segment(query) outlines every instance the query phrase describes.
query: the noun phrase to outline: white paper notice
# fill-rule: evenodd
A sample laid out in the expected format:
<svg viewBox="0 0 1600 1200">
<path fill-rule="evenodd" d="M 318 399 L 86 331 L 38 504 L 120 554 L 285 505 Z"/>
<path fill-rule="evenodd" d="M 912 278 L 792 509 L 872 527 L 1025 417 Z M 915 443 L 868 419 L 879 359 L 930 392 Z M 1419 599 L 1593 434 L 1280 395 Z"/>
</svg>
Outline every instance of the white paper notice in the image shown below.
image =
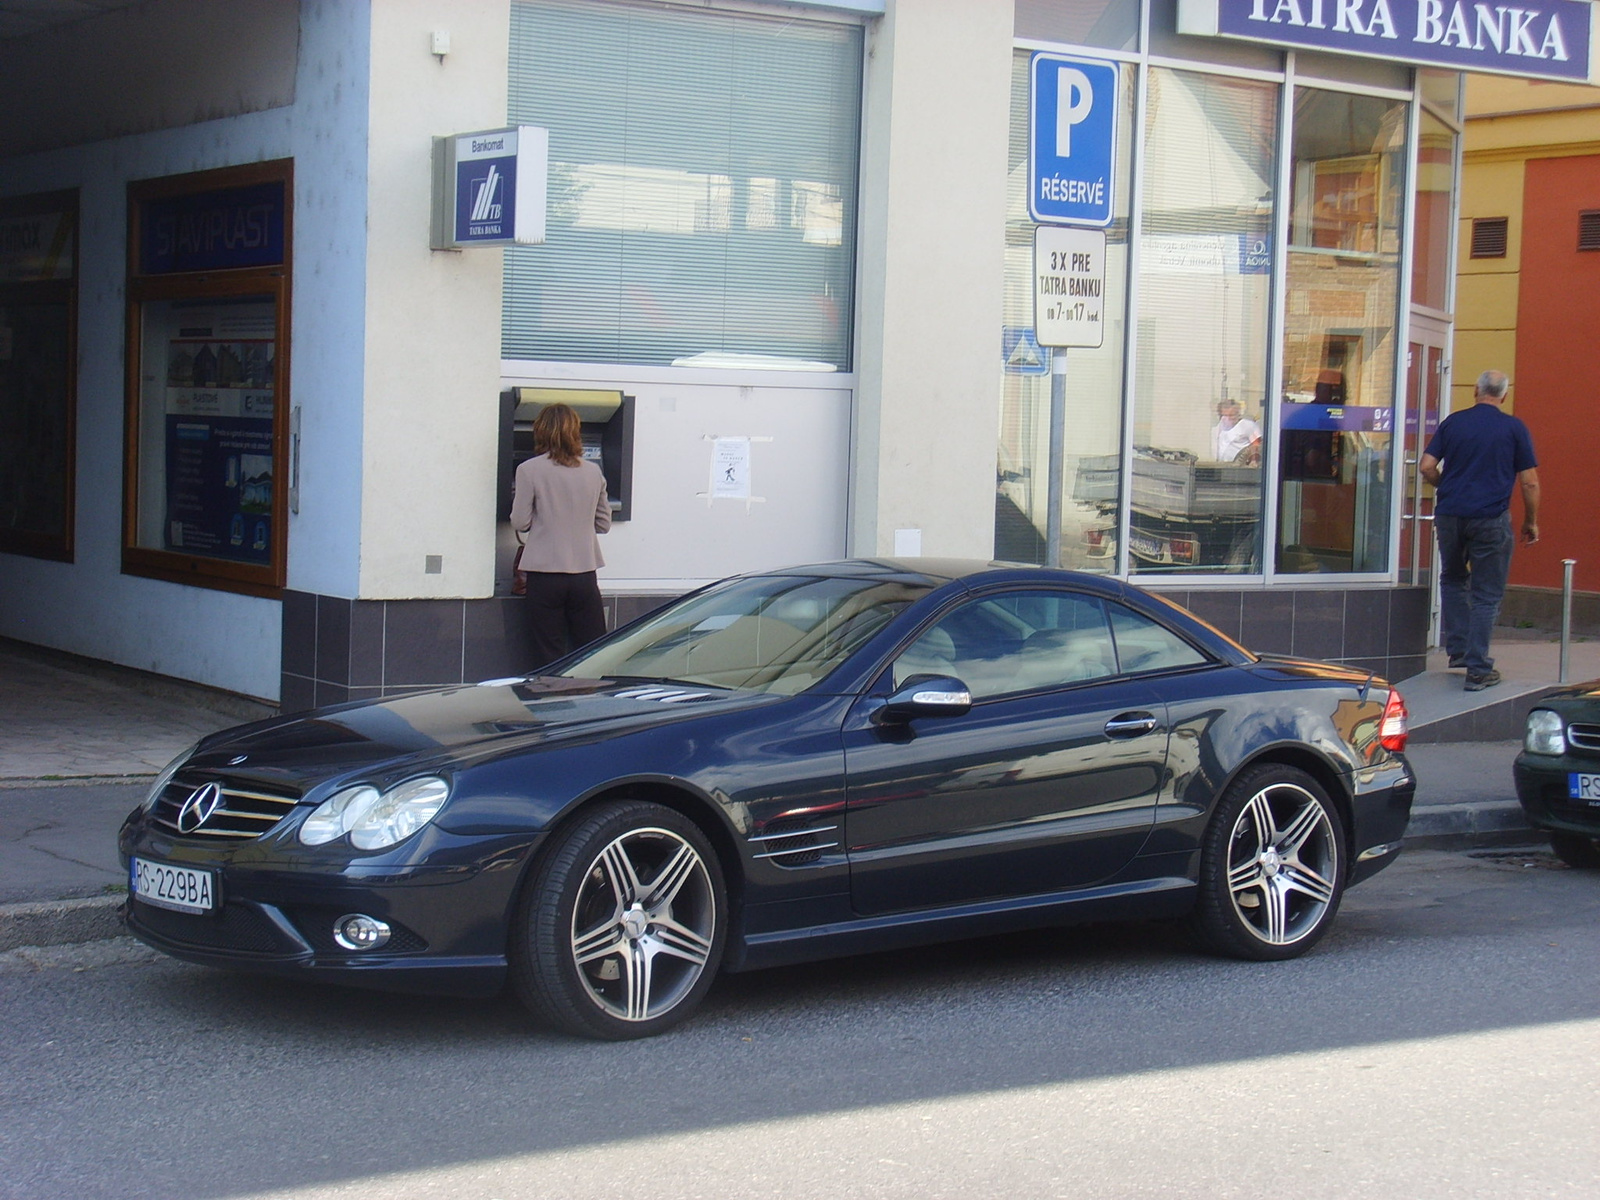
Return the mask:
<svg viewBox="0 0 1600 1200">
<path fill-rule="evenodd" d="M 747 437 L 714 438 L 710 485 L 711 498 L 751 499 L 751 439 Z"/>
</svg>

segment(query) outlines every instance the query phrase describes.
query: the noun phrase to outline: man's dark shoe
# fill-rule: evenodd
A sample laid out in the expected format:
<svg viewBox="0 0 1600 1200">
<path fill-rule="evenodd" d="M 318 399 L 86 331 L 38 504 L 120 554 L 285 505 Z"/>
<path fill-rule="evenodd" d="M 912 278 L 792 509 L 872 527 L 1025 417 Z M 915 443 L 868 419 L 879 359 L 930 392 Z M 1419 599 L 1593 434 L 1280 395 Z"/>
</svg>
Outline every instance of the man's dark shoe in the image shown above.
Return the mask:
<svg viewBox="0 0 1600 1200">
<path fill-rule="evenodd" d="M 1467 665 L 1466 660 L 1464 655 L 1451 655 L 1448 661 L 1448 669 L 1458 669 L 1463 668 Z"/>
<path fill-rule="evenodd" d="M 1474 692 L 1498 685 L 1502 682 L 1502 676 L 1497 670 L 1492 669 L 1481 674 L 1468 674 L 1464 684 L 1464 690 L 1468 692 Z"/>
</svg>

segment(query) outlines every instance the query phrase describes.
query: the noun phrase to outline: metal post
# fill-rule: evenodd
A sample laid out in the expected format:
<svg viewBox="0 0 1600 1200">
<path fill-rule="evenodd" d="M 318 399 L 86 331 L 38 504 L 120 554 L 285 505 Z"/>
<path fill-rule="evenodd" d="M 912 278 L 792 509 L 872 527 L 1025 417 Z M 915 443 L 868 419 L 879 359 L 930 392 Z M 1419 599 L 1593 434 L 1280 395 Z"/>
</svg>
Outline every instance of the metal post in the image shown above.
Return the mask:
<svg viewBox="0 0 1600 1200">
<path fill-rule="evenodd" d="M 1061 565 L 1062 507 L 1063 499 L 1065 399 L 1065 381 L 1067 362 L 1065 350 L 1057 347 L 1052 353 L 1048 463 L 1046 553 L 1046 564 L 1055 568 Z"/>
<path fill-rule="evenodd" d="M 1564 684 L 1568 682 L 1574 569 L 1577 559 L 1563 559 L 1562 606 L 1558 682 Z"/>
</svg>

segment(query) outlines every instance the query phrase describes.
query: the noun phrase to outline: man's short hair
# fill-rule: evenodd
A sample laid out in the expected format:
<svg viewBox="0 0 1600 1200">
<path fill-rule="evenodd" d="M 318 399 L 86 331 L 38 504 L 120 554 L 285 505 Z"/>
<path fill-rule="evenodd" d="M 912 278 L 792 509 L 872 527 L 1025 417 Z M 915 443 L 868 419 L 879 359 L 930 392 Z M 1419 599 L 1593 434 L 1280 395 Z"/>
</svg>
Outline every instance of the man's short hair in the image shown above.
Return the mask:
<svg viewBox="0 0 1600 1200">
<path fill-rule="evenodd" d="M 1498 400 L 1504 397 L 1509 386 L 1509 378 L 1503 373 L 1493 369 L 1484 371 L 1478 378 L 1477 385 L 1477 391 L 1482 395 Z"/>
</svg>

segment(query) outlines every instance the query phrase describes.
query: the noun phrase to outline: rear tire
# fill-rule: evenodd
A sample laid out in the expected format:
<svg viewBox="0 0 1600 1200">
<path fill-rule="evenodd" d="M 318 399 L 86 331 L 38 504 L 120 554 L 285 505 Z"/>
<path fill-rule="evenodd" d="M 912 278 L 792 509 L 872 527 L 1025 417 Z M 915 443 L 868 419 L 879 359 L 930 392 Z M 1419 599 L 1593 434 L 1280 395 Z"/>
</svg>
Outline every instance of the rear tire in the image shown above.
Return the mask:
<svg viewBox="0 0 1600 1200">
<path fill-rule="evenodd" d="M 570 1034 L 610 1040 L 635 1039 L 662 1033 L 689 1018 L 711 986 L 722 958 L 727 922 L 726 893 L 718 859 L 701 830 L 681 813 L 650 802 L 603 802 L 555 835 L 524 889 L 510 943 L 511 982 L 517 997 L 536 1017 Z"/>
<path fill-rule="evenodd" d="M 1549 838 L 1552 851 L 1569 866 L 1578 869 L 1600 869 L 1600 840 L 1585 835 L 1551 831 Z"/>
<path fill-rule="evenodd" d="M 1212 950 L 1228 956 L 1257 961 L 1285 960 L 1305 953 L 1325 935 L 1338 909 L 1346 877 L 1344 833 L 1339 813 L 1315 779 L 1297 768 L 1268 762 L 1248 769 L 1227 788 L 1203 837 L 1198 901 L 1190 923 L 1201 941 Z"/>
</svg>

